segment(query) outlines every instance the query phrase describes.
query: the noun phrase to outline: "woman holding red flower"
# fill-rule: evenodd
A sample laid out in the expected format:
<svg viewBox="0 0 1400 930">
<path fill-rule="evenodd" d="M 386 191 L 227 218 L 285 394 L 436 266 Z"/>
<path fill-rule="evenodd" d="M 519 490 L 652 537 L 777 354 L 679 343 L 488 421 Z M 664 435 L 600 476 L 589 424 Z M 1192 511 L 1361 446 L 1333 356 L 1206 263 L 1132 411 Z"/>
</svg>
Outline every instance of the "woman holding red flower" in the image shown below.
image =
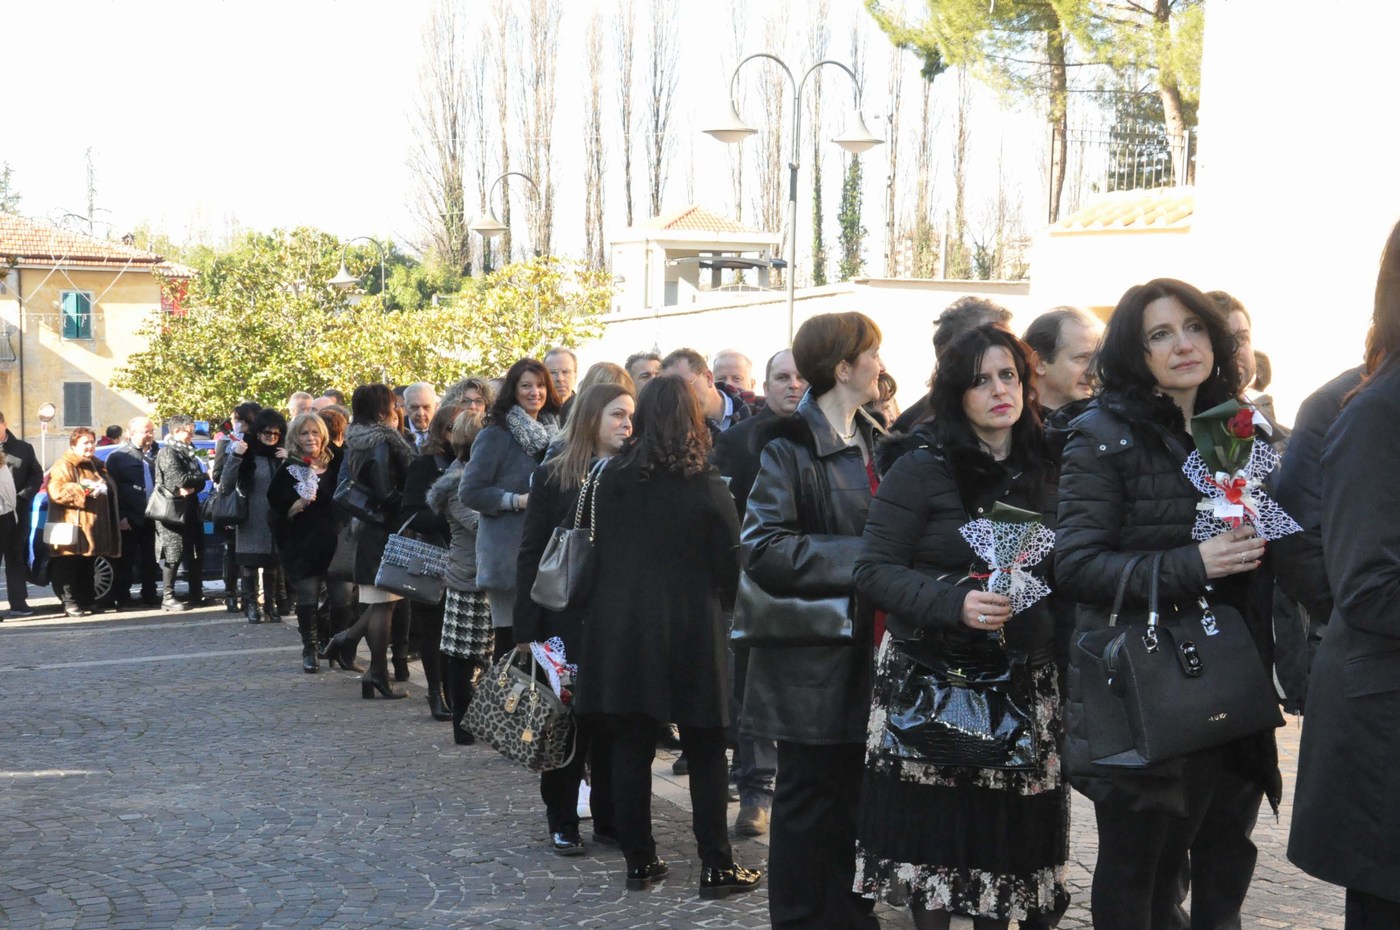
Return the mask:
<svg viewBox="0 0 1400 930">
<path fill-rule="evenodd" d="M 332 500 L 338 476 L 339 457 L 333 455 L 327 428 L 318 413 L 304 413 L 296 416 L 289 425 L 284 463 L 272 477 L 266 496 L 271 522 L 287 580 L 293 587 L 296 616 L 302 643 L 303 669 L 306 673 L 318 672 L 316 611 L 321 587 L 324 583 L 349 587 L 346 582 L 328 582 L 326 576 L 338 539 L 337 515 Z"/>
</svg>

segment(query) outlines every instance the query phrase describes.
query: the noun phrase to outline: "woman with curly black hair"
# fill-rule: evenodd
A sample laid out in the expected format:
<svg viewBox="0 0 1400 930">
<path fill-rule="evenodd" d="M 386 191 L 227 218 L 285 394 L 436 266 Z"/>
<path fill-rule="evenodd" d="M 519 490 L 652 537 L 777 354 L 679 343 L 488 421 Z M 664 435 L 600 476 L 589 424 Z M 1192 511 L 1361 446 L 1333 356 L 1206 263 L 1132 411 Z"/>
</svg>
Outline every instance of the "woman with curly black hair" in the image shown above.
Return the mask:
<svg viewBox="0 0 1400 930">
<path fill-rule="evenodd" d="M 735 865 L 728 837 L 725 740 L 728 712 L 724 610 L 732 607 L 738 579 L 738 526 L 733 501 L 717 472 L 708 465 L 711 438 L 695 392 L 677 375 L 656 378 L 638 400 L 633 437 L 623 454 L 600 475 L 596 492 L 596 579 L 584 610 L 579 646 L 576 711 L 608 735 L 612 748 L 614 826 L 628 866 L 627 889 L 644 890 L 667 874 L 667 864 L 657 856 L 651 829 L 651 772 L 657 723 L 677 722 L 688 760 L 694 831 L 701 861 L 700 896 L 713 899 L 755 887 L 761 874 Z"/>
<path fill-rule="evenodd" d="M 255 415 L 248 431 L 241 440 L 232 440 L 227 447 L 228 458 L 221 472 L 219 486 L 222 494 L 242 494 L 248 501 L 248 518 L 234 529 L 235 560 L 239 569 L 244 614 L 249 623 L 281 622 L 277 595 L 280 567 L 278 551 L 269 520 L 268 490 L 287 453 L 282 444 L 287 428 L 286 420 L 278 410 L 265 407 Z M 258 603 L 258 571 L 262 573 L 262 611 Z"/>
</svg>

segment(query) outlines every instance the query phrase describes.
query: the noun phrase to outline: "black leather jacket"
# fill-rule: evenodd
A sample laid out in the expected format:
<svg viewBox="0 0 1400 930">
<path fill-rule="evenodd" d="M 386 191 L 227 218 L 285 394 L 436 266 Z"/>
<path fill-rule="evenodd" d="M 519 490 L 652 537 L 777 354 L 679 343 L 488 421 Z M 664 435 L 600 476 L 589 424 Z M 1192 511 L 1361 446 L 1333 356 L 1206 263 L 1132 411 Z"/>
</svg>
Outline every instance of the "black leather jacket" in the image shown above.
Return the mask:
<svg viewBox="0 0 1400 930">
<path fill-rule="evenodd" d="M 761 453 L 759 473 L 750 494 L 741 538 L 744 568 L 755 582 L 772 594 L 823 597 L 855 592 L 854 569 L 872 496 L 867 470 L 859 449 L 843 444 L 809 393 Z M 853 646 L 764 647 L 751 649 L 741 725 L 743 734 L 805 744 L 823 745 L 865 743 L 869 709 L 873 652 L 872 612 L 858 599 Z M 872 448 L 874 439 L 868 421 L 858 416 L 855 422 Z"/>
</svg>

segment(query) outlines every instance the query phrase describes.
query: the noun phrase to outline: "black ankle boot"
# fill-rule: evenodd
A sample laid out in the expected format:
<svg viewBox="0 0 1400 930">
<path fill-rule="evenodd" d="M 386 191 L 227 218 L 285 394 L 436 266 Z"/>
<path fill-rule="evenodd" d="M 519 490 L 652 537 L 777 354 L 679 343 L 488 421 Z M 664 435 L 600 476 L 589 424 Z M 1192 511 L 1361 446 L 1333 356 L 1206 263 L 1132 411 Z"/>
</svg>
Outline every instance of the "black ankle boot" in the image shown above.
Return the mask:
<svg viewBox="0 0 1400 930">
<path fill-rule="evenodd" d="M 446 721 L 453 720 L 453 713 L 447 706 L 439 684 L 434 684 L 429 687 L 427 700 L 432 718 L 438 721 Z"/>
<path fill-rule="evenodd" d="M 302 642 L 302 667 L 304 672 L 310 674 L 318 673 L 319 663 L 317 657 L 317 648 L 315 618 L 316 609 L 314 605 L 297 605 L 295 609 L 298 627 Z"/>
</svg>

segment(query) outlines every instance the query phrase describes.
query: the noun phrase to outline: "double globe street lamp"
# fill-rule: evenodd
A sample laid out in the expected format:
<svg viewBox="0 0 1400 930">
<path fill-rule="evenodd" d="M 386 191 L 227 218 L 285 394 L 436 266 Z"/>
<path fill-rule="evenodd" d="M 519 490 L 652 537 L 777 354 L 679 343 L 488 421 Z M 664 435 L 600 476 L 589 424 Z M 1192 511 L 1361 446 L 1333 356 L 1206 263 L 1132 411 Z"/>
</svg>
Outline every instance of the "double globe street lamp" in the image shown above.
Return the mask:
<svg viewBox="0 0 1400 930">
<path fill-rule="evenodd" d="M 855 113 L 853 126 L 831 140 L 848 153 L 858 154 L 883 143 L 883 139 L 873 134 L 867 127 L 861 114 L 862 92 L 859 80 L 851 68 L 834 60 L 822 60 L 809 67 L 800 80 L 796 79 L 791 69 L 778 57 L 770 53 L 761 52 L 750 55 L 738 63 L 731 77 L 729 110 L 726 118 L 717 126 L 702 131 L 721 142 L 733 145 L 756 133 L 757 129 L 745 124 L 739 115 L 734 100 L 734 90 L 740 69 L 748 62 L 757 59 L 768 59 L 778 64 L 786 75 L 793 90 L 792 104 L 793 118 L 788 206 L 787 293 L 788 337 L 790 343 L 794 330 L 794 300 L 796 241 L 797 183 L 800 149 L 801 95 L 808 78 L 822 66 L 834 66 L 849 76 L 854 86 L 855 98 Z"/>
</svg>

